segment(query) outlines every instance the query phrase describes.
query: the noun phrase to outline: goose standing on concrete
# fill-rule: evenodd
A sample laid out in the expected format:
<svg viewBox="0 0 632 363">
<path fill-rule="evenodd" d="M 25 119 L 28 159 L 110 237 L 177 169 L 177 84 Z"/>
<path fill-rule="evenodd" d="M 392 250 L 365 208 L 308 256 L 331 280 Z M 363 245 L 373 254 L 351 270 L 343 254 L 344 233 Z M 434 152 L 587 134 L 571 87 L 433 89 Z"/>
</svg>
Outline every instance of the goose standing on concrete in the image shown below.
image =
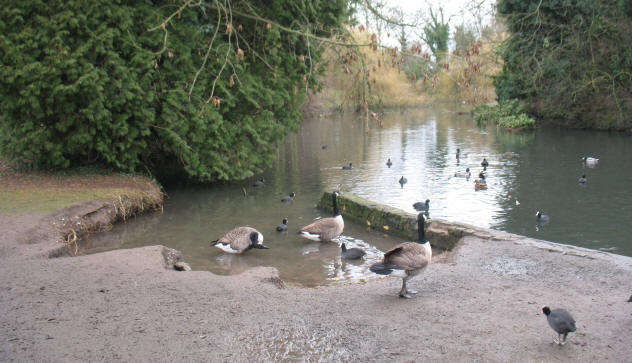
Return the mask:
<svg viewBox="0 0 632 363">
<path fill-rule="evenodd" d="M 341 257 L 344 259 L 359 259 L 366 255 L 365 251 L 359 248 L 354 247 L 354 248 L 347 249 L 345 244 L 344 241 L 341 245 Z"/>
<path fill-rule="evenodd" d="M 371 265 L 370 270 L 376 274 L 402 277 L 403 281 L 399 296 L 403 298 L 411 298 L 410 294 L 416 294 L 415 290 L 408 290 L 406 284 L 408 280 L 417 275 L 429 264 L 431 263 L 432 253 L 430 242 L 425 238 L 425 228 L 424 224 L 425 220 L 423 213 L 419 213 L 417 220 L 418 226 L 419 242 L 405 242 L 397 245 L 385 253 L 382 262 Z"/>
<path fill-rule="evenodd" d="M 282 202 L 287 203 L 293 201 L 294 197 L 295 197 L 295 193 L 293 192 L 291 192 L 288 196 L 284 196 L 281 200 Z"/>
<path fill-rule="evenodd" d="M 269 247 L 263 245 L 263 235 L 255 229 L 250 227 L 245 226 L 235 228 L 227 233 L 218 240 L 212 241 L 212 245 L 219 248 L 228 253 L 240 254 L 247 250 L 254 248 L 257 249 L 269 249 Z"/>
<path fill-rule="evenodd" d="M 339 192 L 335 191 L 332 193 L 333 211 L 333 217 L 322 218 L 300 229 L 298 233 L 301 236 L 315 241 L 324 242 L 328 242 L 337 237 L 343 232 L 344 226 L 343 218 L 338 209 L 337 198 Z"/>
<path fill-rule="evenodd" d="M 287 227 L 288 219 L 286 218 L 284 218 L 281 224 L 277 225 L 276 230 L 280 232 L 287 231 Z"/>
<path fill-rule="evenodd" d="M 543 313 L 546 315 L 548 323 L 554 331 L 558 333 L 558 340 L 553 341 L 559 345 L 562 345 L 566 343 L 566 340 L 568 333 L 576 331 L 575 321 L 568 311 L 561 309 L 555 309 L 551 310 L 547 305 L 542 308 Z"/>
</svg>

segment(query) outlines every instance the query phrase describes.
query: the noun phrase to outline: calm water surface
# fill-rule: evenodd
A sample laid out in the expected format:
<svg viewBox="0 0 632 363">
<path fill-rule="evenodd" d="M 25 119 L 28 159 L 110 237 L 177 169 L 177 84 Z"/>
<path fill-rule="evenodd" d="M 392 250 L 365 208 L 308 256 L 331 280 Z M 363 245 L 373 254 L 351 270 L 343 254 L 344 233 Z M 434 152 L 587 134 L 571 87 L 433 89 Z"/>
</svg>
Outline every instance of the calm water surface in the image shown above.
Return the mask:
<svg viewBox="0 0 632 363">
<path fill-rule="evenodd" d="M 283 280 L 308 286 L 373 278 L 367 267 L 381 256 L 381 252 L 402 240 L 369 230 L 365 226 L 346 221 L 343 239 L 349 247 L 363 247 L 368 253 L 364 260 L 352 262 L 341 261 L 338 243 L 320 244 L 298 237 L 296 231 L 322 214 L 315 206 L 322 194 L 335 188 L 412 212 L 414 202 L 430 199 L 430 216 L 520 234 L 527 236 L 632 256 L 632 243 L 629 238 L 632 233 L 632 137 L 614 133 L 546 129 L 521 133 L 499 131 L 494 127 L 478 128 L 470 116 L 447 109 L 434 108 L 383 114 L 383 126 L 379 127 L 373 122 L 367 123 L 355 114 L 325 115 L 304 122 L 297 134 L 290 134 L 279 149 L 275 165 L 263 173 L 241 183 L 208 187 L 177 188 L 169 190 L 164 212 L 139 217 L 89 241 L 83 253 L 160 244 L 182 251 L 186 260 L 195 270 L 208 270 L 221 274 L 235 274 L 255 266 L 272 266 L 279 269 Z M 249 225 L 261 231 L 270 250 L 251 250 L 242 255 L 229 255 L 210 245 L 210 241 L 219 238 L 234 226 Z M 488 160 L 488 190 L 474 191 L 474 180 L 482 168 L 480 164 L 484 157 Z M 274 228 L 286 216 L 289 220 L 289 234 L 277 233 Z M 601 158 L 597 167 L 588 167 L 580 159 L 585 155 Z M 537 224 L 535 214 L 538 210 L 550 216 L 549 224 Z M 453 176 L 468 167 L 473 171 L 470 180 Z M 297 194 L 295 200 L 287 205 L 279 200 L 293 191 Z M 265 177 L 265 188 L 254 188 L 251 183 L 260 177 Z M 455 155 L 457 147 L 468 156 L 457 161 Z M 585 186 L 576 182 L 583 173 L 589 179 Z M 402 189 L 397 181 L 403 175 L 409 180 Z M 341 166 L 353 162 L 353 170 L 342 170 Z M 385 165 L 389 156 L 394 164 L 389 168 Z"/>
</svg>

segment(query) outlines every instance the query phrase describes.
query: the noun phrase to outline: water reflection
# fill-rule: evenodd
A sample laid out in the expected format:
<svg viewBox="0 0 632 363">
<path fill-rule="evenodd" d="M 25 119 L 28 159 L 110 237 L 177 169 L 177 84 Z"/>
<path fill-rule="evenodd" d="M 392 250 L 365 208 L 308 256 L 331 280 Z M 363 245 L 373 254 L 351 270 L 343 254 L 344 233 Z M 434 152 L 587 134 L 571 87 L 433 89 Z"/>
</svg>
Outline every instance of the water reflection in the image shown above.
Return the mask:
<svg viewBox="0 0 632 363">
<path fill-rule="evenodd" d="M 422 109 L 384 114 L 382 127 L 351 114 L 327 115 L 303 122 L 298 133 L 288 135 L 271 168 L 247 181 L 235 184 L 170 189 L 163 213 L 140 217 L 90 241 L 88 252 L 160 244 L 181 250 L 193 268 L 228 274 L 238 273 L 254 266 L 273 266 L 279 269 L 283 280 L 312 286 L 330 282 L 372 278 L 367 266 L 381 257 L 381 252 L 402 241 L 347 221 L 342 239 L 350 247 L 359 246 L 367 251 L 367 256 L 358 262 L 341 260 L 339 243 L 320 244 L 298 237 L 296 231 L 322 214 L 314 207 L 324 191 L 338 189 L 415 213 L 413 203 L 431 200 L 429 212 L 432 217 L 503 230 L 533 237 L 632 255 L 632 247 L 629 242 L 632 196 L 628 190 L 632 180 L 632 144 L 629 137 L 617 134 L 562 130 L 540 130 L 522 133 L 502 132 L 493 127 L 479 128 L 469 115 L 438 109 Z M 261 231 L 270 250 L 249 251 L 242 256 L 230 256 L 210 246 L 210 241 L 239 225 L 248 225 Z M 487 190 L 474 190 L 484 158 L 490 163 L 485 169 Z M 534 213 L 539 210 L 552 217 L 547 225 L 538 224 Z M 591 167 L 581 160 L 585 154 L 601 158 L 599 165 Z M 289 220 L 287 233 L 279 233 L 274 229 L 286 216 Z M 295 191 L 294 201 L 281 203 L 281 198 Z M 265 181 L 264 187 L 254 187 L 252 183 L 263 177 Z M 578 178 L 585 173 L 589 182 L 579 186 Z M 467 168 L 471 171 L 471 178 L 458 176 Z M 398 182 L 403 175 L 408 182 L 402 185 Z M 353 165 L 350 170 L 343 170 L 342 165 Z M 461 152 L 460 158 L 455 157 L 458 148 Z"/>
</svg>

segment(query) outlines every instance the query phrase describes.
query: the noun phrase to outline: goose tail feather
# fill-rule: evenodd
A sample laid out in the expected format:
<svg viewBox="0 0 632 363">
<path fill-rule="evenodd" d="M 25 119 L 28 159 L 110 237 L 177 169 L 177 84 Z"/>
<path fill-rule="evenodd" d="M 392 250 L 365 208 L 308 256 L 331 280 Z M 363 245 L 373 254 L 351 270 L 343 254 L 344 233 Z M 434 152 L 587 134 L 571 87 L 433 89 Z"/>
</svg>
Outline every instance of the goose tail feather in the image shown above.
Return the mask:
<svg viewBox="0 0 632 363">
<path fill-rule="evenodd" d="M 380 275 L 388 275 L 392 273 L 393 271 L 393 266 L 389 264 L 377 263 L 372 265 L 369 269 L 373 272 Z"/>
</svg>

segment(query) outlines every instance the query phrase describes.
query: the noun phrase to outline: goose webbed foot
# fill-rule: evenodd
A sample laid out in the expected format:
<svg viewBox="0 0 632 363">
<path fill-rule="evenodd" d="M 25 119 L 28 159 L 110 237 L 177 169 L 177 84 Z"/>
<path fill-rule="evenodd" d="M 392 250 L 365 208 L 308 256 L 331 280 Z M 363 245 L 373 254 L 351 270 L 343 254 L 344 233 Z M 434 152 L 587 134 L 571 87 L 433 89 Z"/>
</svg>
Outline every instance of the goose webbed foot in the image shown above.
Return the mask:
<svg viewBox="0 0 632 363">
<path fill-rule="evenodd" d="M 406 299 L 412 298 L 412 296 L 408 294 L 412 292 L 409 290 L 407 290 L 406 283 L 406 279 L 404 279 L 402 285 L 399 295 L 402 298 L 408 298 Z M 416 290 L 415 292 L 412 293 L 416 293 Z"/>
</svg>

